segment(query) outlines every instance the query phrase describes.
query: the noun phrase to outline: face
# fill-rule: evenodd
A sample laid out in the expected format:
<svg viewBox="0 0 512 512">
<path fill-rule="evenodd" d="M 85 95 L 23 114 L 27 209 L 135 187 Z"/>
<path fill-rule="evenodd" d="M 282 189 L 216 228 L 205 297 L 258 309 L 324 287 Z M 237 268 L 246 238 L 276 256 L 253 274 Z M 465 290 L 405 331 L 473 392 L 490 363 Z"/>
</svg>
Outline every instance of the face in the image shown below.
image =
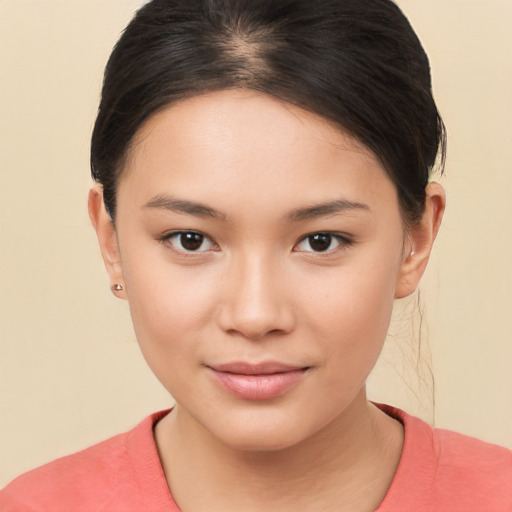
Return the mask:
<svg viewBox="0 0 512 512">
<path fill-rule="evenodd" d="M 248 449 L 275 449 L 296 444 L 340 421 L 356 397 L 360 397 L 367 377 L 380 352 L 390 320 L 390 314 L 410 248 L 403 227 L 396 190 L 375 156 L 358 142 L 322 118 L 265 95 L 247 91 L 221 91 L 183 101 L 151 117 L 138 132 L 119 185 L 117 202 L 116 241 L 119 256 L 118 271 L 128 298 L 138 341 L 149 366 L 178 403 L 176 412 L 230 446 Z"/>
</svg>

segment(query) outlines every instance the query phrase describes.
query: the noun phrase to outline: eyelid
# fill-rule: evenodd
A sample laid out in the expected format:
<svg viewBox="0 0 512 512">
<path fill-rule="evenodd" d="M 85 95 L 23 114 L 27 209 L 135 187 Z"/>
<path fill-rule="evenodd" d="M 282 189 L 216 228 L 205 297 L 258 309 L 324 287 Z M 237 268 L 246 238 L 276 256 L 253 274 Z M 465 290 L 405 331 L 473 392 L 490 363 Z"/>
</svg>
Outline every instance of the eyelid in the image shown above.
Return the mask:
<svg viewBox="0 0 512 512">
<path fill-rule="evenodd" d="M 341 250 L 345 250 L 354 244 L 352 237 L 344 233 L 329 231 L 316 231 L 305 235 L 300 238 L 297 242 L 294 247 L 295 252 L 302 252 L 308 254 L 313 254 L 316 256 L 328 256 Z M 295 250 L 296 247 L 301 243 L 311 237 L 318 234 L 329 235 L 334 238 L 338 240 L 339 243 L 337 247 L 324 251 L 317 251 Z"/>
<path fill-rule="evenodd" d="M 208 235 L 203 232 L 193 229 L 180 229 L 169 231 L 158 237 L 159 243 L 168 245 L 171 250 L 176 253 L 188 257 L 196 257 L 208 252 L 220 250 L 218 244 Z M 316 256 L 328 256 L 341 250 L 345 250 L 354 244 L 353 238 L 349 235 L 345 233 L 330 231 L 315 231 L 302 236 L 295 244 L 293 248 L 293 252 L 299 252 L 313 254 Z M 205 250 L 198 251 L 178 249 L 169 241 L 174 237 L 189 233 L 193 233 L 201 236 L 213 246 Z M 338 241 L 337 247 L 324 251 L 317 251 L 297 250 L 297 246 L 308 238 L 318 234 L 331 236 Z"/>
<path fill-rule="evenodd" d="M 192 229 L 181 229 L 177 230 L 168 231 L 158 238 L 161 244 L 166 244 L 171 250 L 180 255 L 188 257 L 200 256 L 207 252 L 219 250 L 217 243 L 208 235 L 200 231 Z M 213 247 L 206 250 L 195 251 L 183 250 L 178 249 L 171 243 L 171 239 L 180 235 L 186 234 L 188 233 L 196 234 L 202 236 L 206 240 L 210 242 Z"/>
</svg>

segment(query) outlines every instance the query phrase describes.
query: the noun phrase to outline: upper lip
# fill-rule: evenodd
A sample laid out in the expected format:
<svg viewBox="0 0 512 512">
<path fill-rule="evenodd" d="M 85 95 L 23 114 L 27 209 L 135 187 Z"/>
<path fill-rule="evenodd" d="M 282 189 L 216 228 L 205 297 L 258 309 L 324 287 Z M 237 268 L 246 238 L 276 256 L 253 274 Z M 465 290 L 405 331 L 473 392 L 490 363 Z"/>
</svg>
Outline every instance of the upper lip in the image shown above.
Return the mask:
<svg viewBox="0 0 512 512">
<path fill-rule="evenodd" d="M 278 373 L 282 373 L 300 370 L 304 370 L 308 368 L 303 366 L 295 366 L 277 362 L 264 362 L 255 364 L 244 362 L 232 362 L 230 363 L 209 365 L 209 368 L 219 372 L 247 375 L 265 375 Z"/>
</svg>

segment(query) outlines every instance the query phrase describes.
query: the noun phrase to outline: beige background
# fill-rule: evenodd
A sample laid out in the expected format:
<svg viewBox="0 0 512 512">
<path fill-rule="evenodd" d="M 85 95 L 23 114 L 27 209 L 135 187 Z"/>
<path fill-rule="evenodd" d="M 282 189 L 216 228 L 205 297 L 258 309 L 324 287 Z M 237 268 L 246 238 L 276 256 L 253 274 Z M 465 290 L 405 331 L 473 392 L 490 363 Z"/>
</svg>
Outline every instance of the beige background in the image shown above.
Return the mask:
<svg viewBox="0 0 512 512">
<path fill-rule="evenodd" d="M 140 0 L 0 0 L 0 477 L 0 487 L 20 472 L 129 428 L 151 412 L 172 403 L 144 363 L 133 336 L 126 304 L 112 297 L 86 211 L 86 193 L 89 186 L 88 143 L 97 103 L 103 66 L 114 42 Z M 505 0 L 400 0 L 431 57 L 436 97 L 450 132 L 447 177 L 441 180 L 448 192 L 449 203 L 445 223 L 422 288 L 425 317 L 431 347 L 436 385 L 435 424 L 512 447 L 512 174 L 509 154 L 512 143 L 512 31 L 512 2 Z M 428 379 L 425 386 L 415 377 L 416 352 L 408 330 L 410 303 L 405 304 L 393 325 L 386 352 L 370 380 L 371 398 L 392 403 L 433 421 Z"/>
</svg>

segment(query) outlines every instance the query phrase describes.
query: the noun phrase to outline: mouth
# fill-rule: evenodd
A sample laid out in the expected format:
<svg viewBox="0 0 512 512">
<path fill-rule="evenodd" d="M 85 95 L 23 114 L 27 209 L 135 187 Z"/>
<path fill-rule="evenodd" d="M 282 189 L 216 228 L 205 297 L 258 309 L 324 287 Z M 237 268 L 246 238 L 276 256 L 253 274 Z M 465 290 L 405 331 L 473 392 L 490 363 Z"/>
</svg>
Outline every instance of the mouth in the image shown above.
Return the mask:
<svg viewBox="0 0 512 512">
<path fill-rule="evenodd" d="M 304 367 L 292 366 L 276 362 L 268 362 L 257 364 L 253 364 L 242 362 L 234 362 L 225 364 L 207 366 L 213 378 L 224 390 L 241 399 L 259 401 L 272 399 L 284 394 L 303 380 L 310 367 Z"/>
</svg>

